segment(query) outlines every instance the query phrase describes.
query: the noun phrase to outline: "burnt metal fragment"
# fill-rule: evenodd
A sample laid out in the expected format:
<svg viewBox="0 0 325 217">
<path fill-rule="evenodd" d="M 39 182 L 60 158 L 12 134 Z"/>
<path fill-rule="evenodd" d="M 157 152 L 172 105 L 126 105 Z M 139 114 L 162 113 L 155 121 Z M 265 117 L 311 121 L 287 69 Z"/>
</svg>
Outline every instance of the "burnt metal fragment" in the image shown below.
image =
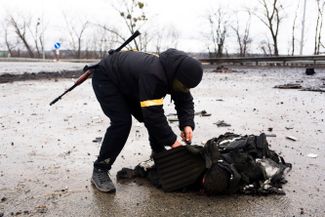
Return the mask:
<svg viewBox="0 0 325 217">
<path fill-rule="evenodd" d="M 287 83 L 289 84 L 278 85 L 274 86 L 274 88 L 285 89 L 301 89 L 302 87 L 302 85 L 301 84 L 291 83 Z"/>
<path fill-rule="evenodd" d="M 217 121 L 216 123 L 213 123 L 219 127 L 229 127 L 232 125 L 227 123 L 223 120 L 221 120 Z"/>
<path fill-rule="evenodd" d="M 306 68 L 306 72 L 305 70 L 306 75 L 314 75 L 315 73 L 315 72 L 314 68 Z"/>
</svg>

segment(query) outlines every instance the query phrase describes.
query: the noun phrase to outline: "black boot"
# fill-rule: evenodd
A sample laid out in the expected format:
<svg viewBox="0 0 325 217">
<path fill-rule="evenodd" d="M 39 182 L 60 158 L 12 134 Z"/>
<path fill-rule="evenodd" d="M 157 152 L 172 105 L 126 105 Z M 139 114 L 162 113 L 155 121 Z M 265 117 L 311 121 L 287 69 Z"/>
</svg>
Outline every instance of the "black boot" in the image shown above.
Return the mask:
<svg viewBox="0 0 325 217">
<path fill-rule="evenodd" d="M 106 170 L 94 168 L 91 180 L 91 183 L 96 186 L 97 189 L 102 192 L 112 193 L 116 192 L 116 189 L 113 183 L 108 174 L 108 170 Z"/>
</svg>

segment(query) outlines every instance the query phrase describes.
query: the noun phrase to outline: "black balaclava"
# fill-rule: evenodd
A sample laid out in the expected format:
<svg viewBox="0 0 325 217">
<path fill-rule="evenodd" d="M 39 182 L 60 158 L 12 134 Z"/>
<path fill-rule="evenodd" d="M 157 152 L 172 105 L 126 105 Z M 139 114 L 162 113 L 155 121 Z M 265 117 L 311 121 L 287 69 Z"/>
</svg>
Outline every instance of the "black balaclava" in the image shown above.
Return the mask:
<svg viewBox="0 0 325 217">
<path fill-rule="evenodd" d="M 202 66 L 200 62 L 194 58 L 186 56 L 182 61 L 177 69 L 175 78 L 181 82 L 182 84 L 188 88 L 193 88 L 197 86 L 200 82 L 202 80 L 203 72 Z"/>
</svg>

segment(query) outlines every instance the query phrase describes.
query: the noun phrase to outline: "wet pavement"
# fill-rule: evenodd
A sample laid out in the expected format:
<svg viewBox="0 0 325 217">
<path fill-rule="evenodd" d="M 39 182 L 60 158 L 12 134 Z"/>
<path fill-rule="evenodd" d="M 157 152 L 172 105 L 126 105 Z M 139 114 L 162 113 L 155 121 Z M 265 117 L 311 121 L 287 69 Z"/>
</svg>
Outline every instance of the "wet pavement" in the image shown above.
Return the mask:
<svg viewBox="0 0 325 217">
<path fill-rule="evenodd" d="M 208 69 L 200 86 L 193 90 L 196 111 L 206 110 L 211 116 L 196 116 L 196 127 L 193 143 L 200 144 L 227 131 L 239 134 L 257 134 L 264 132 L 269 135 L 268 140 L 272 149 L 282 154 L 287 161 L 293 164 L 293 168 L 287 177 L 288 183 L 284 186 L 285 196 L 256 196 L 234 195 L 208 197 L 200 193 L 165 193 L 154 187 L 144 180 L 122 183 L 116 183 L 116 172 L 123 167 L 132 167 L 141 161 L 148 159 L 151 153 L 146 130 L 143 125 L 135 120 L 127 143 L 110 172 L 117 187 L 116 194 L 106 194 L 100 193 L 90 185 L 90 179 L 92 164 L 98 153 L 100 145 L 100 138 L 104 133 L 109 121 L 102 113 L 93 93 L 90 79 L 78 87 L 53 106 L 48 103 L 73 84 L 73 79 L 30 81 L 22 81 L 0 84 L 0 216 L 76 216 L 325 216 L 325 121 L 325 94 L 319 92 L 301 91 L 294 89 L 275 89 L 275 85 L 290 83 L 298 83 L 305 87 L 325 85 L 325 70 L 317 69 L 314 76 L 304 75 L 304 69 L 294 68 L 238 68 L 234 73 L 213 73 Z M 174 113 L 174 107 L 168 95 L 165 100 L 165 114 Z M 232 126 L 218 127 L 215 123 L 222 120 Z M 178 133 L 177 122 L 171 122 L 173 129 Z M 285 137 L 293 137 L 297 141 L 293 141 Z"/>
</svg>

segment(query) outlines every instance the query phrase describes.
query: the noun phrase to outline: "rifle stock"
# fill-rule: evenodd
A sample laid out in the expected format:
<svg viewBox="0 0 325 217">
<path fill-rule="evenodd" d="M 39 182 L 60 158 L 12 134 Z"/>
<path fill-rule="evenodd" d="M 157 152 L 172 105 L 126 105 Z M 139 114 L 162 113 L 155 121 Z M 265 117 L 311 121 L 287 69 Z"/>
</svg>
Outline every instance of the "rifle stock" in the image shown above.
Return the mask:
<svg viewBox="0 0 325 217">
<path fill-rule="evenodd" d="M 93 70 L 89 69 L 81 75 L 75 83 L 77 86 L 79 85 L 89 78 L 89 77 L 92 73 L 92 71 Z"/>
</svg>

